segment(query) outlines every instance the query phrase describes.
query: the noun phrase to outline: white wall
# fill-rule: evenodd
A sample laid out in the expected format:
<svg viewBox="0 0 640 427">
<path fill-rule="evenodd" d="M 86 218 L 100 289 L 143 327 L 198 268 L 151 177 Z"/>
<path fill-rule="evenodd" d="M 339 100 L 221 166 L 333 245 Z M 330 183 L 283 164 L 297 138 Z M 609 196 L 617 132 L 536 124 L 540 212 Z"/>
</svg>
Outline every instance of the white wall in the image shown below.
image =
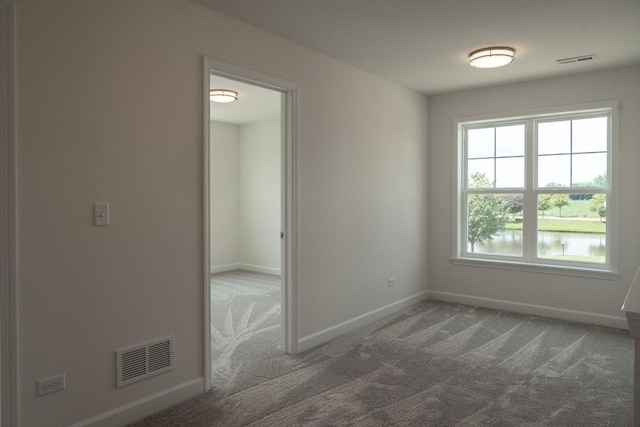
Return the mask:
<svg viewBox="0 0 640 427">
<path fill-rule="evenodd" d="M 426 129 L 427 103 L 424 96 L 184 0 L 41 1 L 17 1 L 18 117 L 18 270 L 19 284 L 20 412 L 23 426 L 65 426 L 204 378 L 203 317 L 203 63 L 202 54 L 299 83 L 298 170 L 299 266 L 299 335 L 304 337 L 425 290 L 427 275 L 427 204 Z M 176 370 L 116 390 L 114 350 L 172 334 L 176 337 Z M 35 397 L 35 380 L 66 372 L 67 390 L 44 397 Z M 92 228 L 91 202 L 110 201 L 111 226 Z M 387 288 L 386 278 L 395 275 L 398 286 Z"/>
<path fill-rule="evenodd" d="M 240 125 L 235 125 L 211 121 L 211 191 L 211 272 L 227 271 L 240 268 L 280 275 L 281 265 L 281 241 L 279 235 L 281 228 L 281 122 L 278 120 Z"/>
<path fill-rule="evenodd" d="M 581 318 L 606 324 L 626 325 L 620 308 L 640 260 L 640 223 L 637 219 L 640 203 L 637 192 L 640 175 L 638 164 L 640 157 L 640 120 L 640 66 L 515 84 L 429 97 L 429 293 L 436 297 L 448 296 L 463 301 L 485 305 L 495 303 L 481 298 L 510 302 L 503 307 L 519 310 L 540 309 L 517 304 L 536 305 L 551 308 L 543 311 L 550 316 Z M 455 215 L 452 206 L 455 188 L 453 171 L 454 118 L 494 113 L 509 115 L 514 112 L 532 109 L 611 100 L 620 100 L 620 162 L 618 171 L 620 179 L 620 204 L 619 279 L 614 281 L 456 265 L 451 264 L 449 260 L 453 252 L 452 228 Z"/>
<path fill-rule="evenodd" d="M 250 268 L 279 275 L 281 267 L 281 242 L 280 238 L 281 222 L 281 122 L 277 120 L 266 122 L 247 124 L 240 126 L 240 152 L 239 183 L 240 193 L 239 214 L 240 262 L 244 268 Z"/>
<path fill-rule="evenodd" d="M 237 125 L 211 121 L 210 133 L 211 137 L 210 152 L 210 235 L 211 244 L 210 257 L 212 267 L 236 266 L 239 262 L 240 256 L 239 231 L 239 129 Z"/>
</svg>

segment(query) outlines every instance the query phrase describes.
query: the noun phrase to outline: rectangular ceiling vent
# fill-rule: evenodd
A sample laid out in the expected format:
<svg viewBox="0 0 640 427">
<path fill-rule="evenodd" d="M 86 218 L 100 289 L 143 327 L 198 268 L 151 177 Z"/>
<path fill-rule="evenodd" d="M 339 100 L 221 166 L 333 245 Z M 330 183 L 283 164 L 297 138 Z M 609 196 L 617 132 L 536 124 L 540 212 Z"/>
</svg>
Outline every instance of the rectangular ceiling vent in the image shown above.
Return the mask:
<svg viewBox="0 0 640 427">
<path fill-rule="evenodd" d="M 144 344 L 116 351 L 117 387 L 121 387 L 167 371 L 174 369 L 174 336 L 169 337 Z"/>
<path fill-rule="evenodd" d="M 588 61 L 593 60 L 597 58 L 597 54 L 592 54 L 588 55 L 585 55 L 576 57 L 561 59 L 555 60 L 560 64 L 566 64 L 580 62 Z"/>
</svg>

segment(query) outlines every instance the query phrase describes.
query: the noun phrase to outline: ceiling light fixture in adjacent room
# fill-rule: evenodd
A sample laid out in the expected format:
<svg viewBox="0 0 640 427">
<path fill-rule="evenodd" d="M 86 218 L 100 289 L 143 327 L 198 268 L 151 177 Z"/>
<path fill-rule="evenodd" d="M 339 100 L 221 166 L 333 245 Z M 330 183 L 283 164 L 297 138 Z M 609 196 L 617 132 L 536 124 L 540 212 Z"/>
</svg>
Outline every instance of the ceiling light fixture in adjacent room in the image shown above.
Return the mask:
<svg viewBox="0 0 640 427">
<path fill-rule="evenodd" d="M 469 62 L 471 66 L 479 68 L 494 68 L 503 66 L 515 61 L 515 49 L 508 47 L 490 47 L 488 48 L 484 48 L 474 51 L 469 54 Z"/>
<path fill-rule="evenodd" d="M 210 100 L 214 102 L 223 103 L 227 103 L 232 102 L 237 100 L 238 93 L 235 91 L 224 89 L 210 89 Z"/>
</svg>

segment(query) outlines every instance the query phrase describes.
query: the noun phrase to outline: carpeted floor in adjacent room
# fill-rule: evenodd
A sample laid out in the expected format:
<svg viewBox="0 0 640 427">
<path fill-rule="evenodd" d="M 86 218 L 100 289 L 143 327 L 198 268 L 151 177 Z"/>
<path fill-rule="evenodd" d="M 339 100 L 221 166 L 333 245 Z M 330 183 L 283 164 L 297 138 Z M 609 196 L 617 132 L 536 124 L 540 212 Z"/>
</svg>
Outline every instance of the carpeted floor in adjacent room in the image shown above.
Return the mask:
<svg viewBox="0 0 640 427">
<path fill-rule="evenodd" d="M 265 358 L 230 369 L 245 378 L 239 381 L 219 379 L 212 391 L 137 422 L 133 426 L 501 426 L 632 426 L 633 366 L 633 342 L 626 331 L 428 300 L 296 357 L 277 353 Z M 261 314 L 256 312 L 242 318 L 242 325 L 248 326 L 262 319 Z"/>
<path fill-rule="evenodd" d="M 281 373 L 272 361 L 281 359 L 282 353 L 280 346 L 281 294 L 281 276 L 240 270 L 212 274 L 211 280 L 211 380 L 220 395 L 227 395 L 264 381 L 265 377 L 274 376 Z M 289 359 L 285 357 L 281 361 L 285 369 Z"/>
</svg>

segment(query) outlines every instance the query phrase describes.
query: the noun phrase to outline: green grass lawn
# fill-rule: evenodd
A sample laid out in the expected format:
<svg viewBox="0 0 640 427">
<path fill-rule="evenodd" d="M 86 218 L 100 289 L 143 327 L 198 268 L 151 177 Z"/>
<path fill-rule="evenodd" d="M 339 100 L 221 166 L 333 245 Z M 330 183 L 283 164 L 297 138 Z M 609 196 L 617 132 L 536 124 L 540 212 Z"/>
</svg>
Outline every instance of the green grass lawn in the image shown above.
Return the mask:
<svg viewBox="0 0 640 427">
<path fill-rule="evenodd" d="M 605 263 L 606 260 L 604 256 L 573 256 L 569 255 L 565 256 L 559 255 L 554 255 L 552 256 L 540 256 L 540 258 L 545 258 L 559 260 L 566 260 L 583 262 L 596 263 Z"/>
<path fill-rule="evenodd" d="M 599 233 L 604 234 L 606 231 L 606 224 L 599 221 L 591 221 L 563 219 L 541 219 L 538 220 L 539 231 L 561 231 L 568 232 L 591 233 Z M 506 225 L 506 229 L 513 229 L 522 230 L 522 222 L 513 222 Z"/>
<path fill-rule="evenodd" d="M 560 216 L 560 209 L 554 207 L 545 212 L 545 216 L 551 216 L 574 217 L 583 217 L 598 218 L 597 212 L 591 212 L 588 208 L 589 200 L 571 200 L 569 205 L 563 207 Z"/>
</svg>

